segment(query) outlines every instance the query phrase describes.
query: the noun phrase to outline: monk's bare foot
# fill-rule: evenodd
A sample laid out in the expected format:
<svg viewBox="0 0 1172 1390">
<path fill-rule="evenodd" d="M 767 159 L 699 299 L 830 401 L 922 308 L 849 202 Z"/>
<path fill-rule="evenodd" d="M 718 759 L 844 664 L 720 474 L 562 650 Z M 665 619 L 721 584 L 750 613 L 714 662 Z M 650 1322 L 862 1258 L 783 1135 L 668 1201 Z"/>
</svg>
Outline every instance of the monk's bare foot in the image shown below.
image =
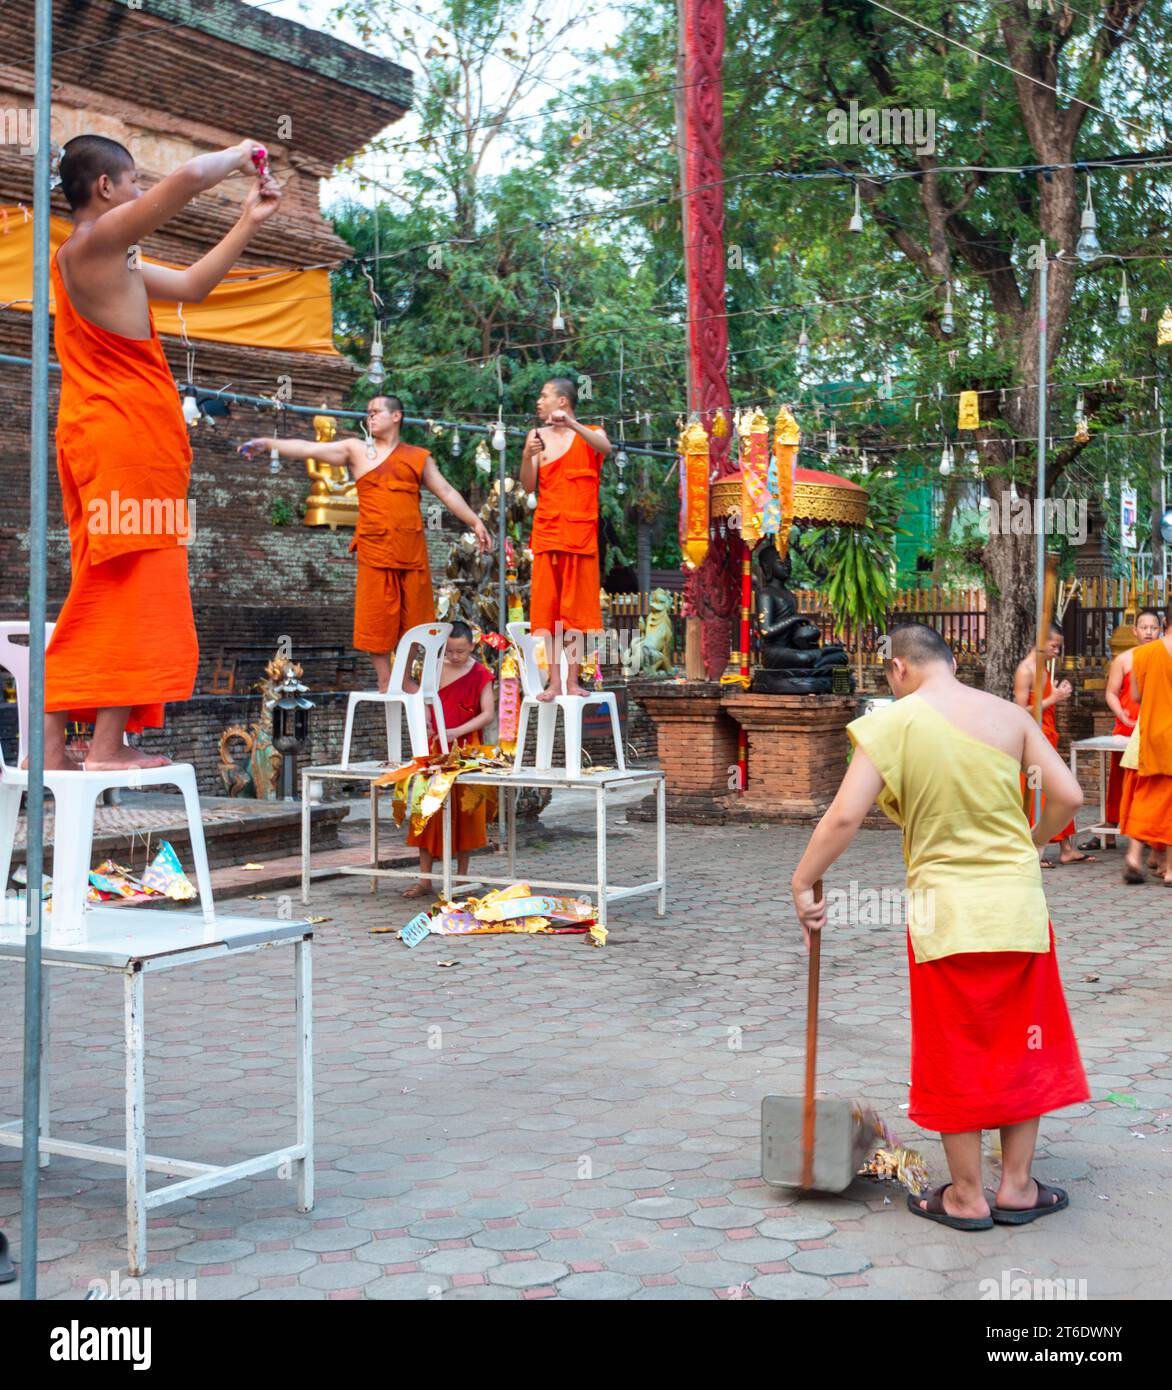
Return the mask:
<svg viewBox="0 0 1172 1390">
<path fill-rule="evenodd" d="M 1096 862 L 1097 856 L 1078 852 L 1073 849 L 1069 851 L 1063 849 L 1059 858 L 1059 863 L 1064 864 L 1087 862 Z"/>
<path fill-rule="evenodd" d="M 80 764 L 63 745 L 61 750 L 45 748 L 43 766 L 45 771 L 69 770 L 74 771 L 79 770 Z M 28 757 L 26 756 L 20 764 L 22 770 L 28 770 Z"/>
<path fill-rule="evenodd" d="M 113 756 L 107 758 L 90 756 L 86 759 L 85 770 L 92 771 L 120 772 L 136 769 L 142 770 L 170 766 L 171 759 L 163 755 L 152 755 L 135 748 L 123 745 Z"/>
<path fill-rule="evenodd" d="M 566 693 L 572 697 L 585 698 L 590 692 L 578 683 L 575 683 L 569 686 Z"/>
<path fill-rule="evenodd" d="M 421 880 L 402 890 L 401 896 L 405 898 L 412 899 L 433 896 L 433 891 L 430 880 Z"/>
<path fill-rule="evenodd" d="M 554 700 L 563 694 L 560 686 L 555 686 L 551 684 L 536 697 L 539 702 L 547 703 Z"/>
</svg>

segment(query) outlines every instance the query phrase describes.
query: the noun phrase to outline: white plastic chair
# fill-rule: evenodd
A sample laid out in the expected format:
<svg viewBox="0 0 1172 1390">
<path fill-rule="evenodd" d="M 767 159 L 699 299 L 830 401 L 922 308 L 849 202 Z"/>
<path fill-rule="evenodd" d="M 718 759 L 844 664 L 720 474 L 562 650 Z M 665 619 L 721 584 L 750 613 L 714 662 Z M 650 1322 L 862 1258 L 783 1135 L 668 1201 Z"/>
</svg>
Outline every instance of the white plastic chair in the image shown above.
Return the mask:
<svg viewBox="0 0 1172 1390">
<path fill-rule="evenodd" d="M 520 672 L 523 698 L 520 710 L 514 771 L 522 770 L 529 712 L 536 708 L 538 717 L 535 771 L 551 771 L 558 710 L 562 712 L 565 750 L 565 771 L 570 778 L 580 777 L 582 754 L 582 714 L 588 706 L 603 706 L 609 710 L 617 767 L 625 771 L 625 760 L 616 699 L 613 692 L 597 692 L 582 696 L 560 695 L 549 701 L 541 701 L 537 698 L 546 685 L 537 654 L 545 639 L 531 636 L 529 622 L 507 623 L 507 631 L 521 655 Z M 560 656 L 563 688 L 567 677 L 569 662 L 563 646 Z"/>
<path fill-rule="evenodd" d="M 156 768 L 135 768 L 122 771 L 46 770 L 43 783 L 54 799 L 53 883 L 51 925 L 54 932 L 81 929 L 87 905 L 88 875 L 90 871 L 95 806 L 103 791 L 112 788 L 139 789 L 146 786 L 175 785 L 183 795 L 201 908 L 205 922 L 214 921 L 214 905 L 194 766 L 180 763 Z M 17 767 L 7 765 L 0 747 L 0 894 L 7 888 L 22 796 L 28 787 L 28 772 L 19 766 L 27 754 L 29 679 L 29 648 L 11 639 L 29 634 L 28 622 L 0 622 L 0 667 L 9 670 L 16 684 L 20 736 Z M 54 626 L 46 624 L 46 646 Z"/>
<path fill-rule="evenodd" d="M 428 752 L 427 713 L 430 707 L 442 751 L 449 751 L 439 690 L 440 676 L 444 648 L 453 627 L 450 623 L 436 622 L 417 626 L 404 633 L 400 640 L 386 691 L 357 691 L 349 693 L 341 761 L 342 768 L 350 767 L 350 752 L 355 711 L 360 702 L 382 703 L 385 708 L 388 761 L 395 765 L 402 763 L 402 716 L 406 714 L 412 758 L 426 757 Z M 403 689 L 412 648 L 420 645 L 424 653 L 419 691 L 409 692 Z"/>
</svg>

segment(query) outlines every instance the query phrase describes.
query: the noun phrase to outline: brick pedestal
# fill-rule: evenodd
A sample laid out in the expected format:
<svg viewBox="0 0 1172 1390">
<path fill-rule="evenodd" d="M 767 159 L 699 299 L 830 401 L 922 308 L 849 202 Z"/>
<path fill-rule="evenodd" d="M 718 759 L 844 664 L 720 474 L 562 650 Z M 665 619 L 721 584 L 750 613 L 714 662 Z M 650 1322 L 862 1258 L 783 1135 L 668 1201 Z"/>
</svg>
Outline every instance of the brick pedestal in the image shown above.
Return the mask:
<svg viewBox="0 0 1172 1390">
<path fill-rule="evenodd" d="M 859 713 L 858 697 L 834 695 L 777 695 L 740 693 L 724 695 L 723 707 L 748 734 L 748 779 L 745 791 L 726 798 L 731 817 L 801 823 L 815 821 L 826 811 L 846 771 L 849 740 L 844 729 Z"/>
<path fill-rule="evenodd" d="M 718 683 L 693 681 L 677 683 L 644 681 L 631 683 L 629 691 L 655 723 L 659 765 L 666 777 L 666 815 L 669 820 L 697 824 L 722 824 L 728 819 L 727 796 L 735 784 L 738 728 L 722 704 L 723 687 Z M 631 819 L 646 819 L 653 815 L 654 797 L 630 811 Z"/>
</svg>

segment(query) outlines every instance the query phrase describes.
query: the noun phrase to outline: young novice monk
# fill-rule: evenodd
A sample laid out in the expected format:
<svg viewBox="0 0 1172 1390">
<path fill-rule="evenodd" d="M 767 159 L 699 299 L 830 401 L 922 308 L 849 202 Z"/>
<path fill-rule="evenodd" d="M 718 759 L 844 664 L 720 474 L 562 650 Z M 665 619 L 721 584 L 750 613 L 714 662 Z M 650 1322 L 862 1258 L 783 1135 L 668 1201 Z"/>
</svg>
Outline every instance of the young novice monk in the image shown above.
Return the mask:
<svg viewBox="0 0 1172 1390">
<path fill-rule="evenodd" d="M 1172 622 L 1166 626 L 1162 638 L 1132 650 L 1131 682 L 1139 700 L 1138 769 L 1127 772 L 1121 799 L 1120 831 L 1130 839 L 1123 881 L 1127 883 L 1142 881 L 1143 844 L 1147 844 L 1158 854 L 1163 851 L 1162 877 L 1165 887 L 1172 887 L 1172 778 Z"/>
<path fill-rule="evenodd" d="M 474 636 L 470 627 L 462 621 L 455 621 L 446 645 L 440 680 L 440 698 L 449 748 L 455 747 L 486 727 L 495 716 L 492 673 L 473 657 Z M 474 810 L 465 811 L 460 806 L 461 789 L 458 779 L 452 790 L 452 850 L 457 856 L 457 874 L 468 874 L 471 851 L 487 845 L 485 803 L 479 800 Z M 418 836 L 411 832 L 406 843 L 420 849 L 420 881 L 404 890 L 403 896 L 411 898 L 432 895 L 430 874 L 435 860 L 443 855 L 443 832 L 442 815 L 437 813 L 431 817 Z"/>
<path fill-rule="evenodd" d="M 62 190 L 73 212 L 73 231 L 51 262 L 56 354 L 63 373 L 57 427 L 58 469 L 71 548 L 72 582 L 46 654 L 45 768 L 68 768 L 65 739 L 66 719 L 95 723 L 85 765 L 97 771 L 166 764 L 123 744 L 124 732 L 163 726 L 163 702 L 190 698 L 196 676 L 198 649 L 189 590 L 186 549 L 190 534 L 187 500 L 191 453 L 177 389 L 153 322 L 149 299 L 198 303 L 222 280 L 281 197 L 271 176 L 254 182 L 235 225 L 205 257 L 183 270 L 147 264 L 139 256 L 139 244 L 196 197 L 236 173 L 255 175 L 250 139 L 223 151 L 196 156 L 144 193 L 132 157 L 123 146 L 104 137 L 84 134 L 66 143 L 59 167 Z"/>
<path fill-rule="evenodd" d="M 401 442 L 402 403 L 396 396 L 376 396 L 369 402 L 366 420 L 371 442 L 351 438 L 325 443 L 264 437 L 248 440 L 238 450 L 247 456 L 276 449 L 281 457 L 346 465 L 357 486 L 360 513 L 350 551 L 357 551 L 358 566 L 353 645 L 371 656 L 380 691 L 385 691 L 390 678 L 392 655 L 404 631 L 435 619 L 429 562 L 420 506 L 421 485 L 426 487 L 474 532 L 482 551 L 490 550 L 493 543 L 483 523 L 440 472 L 428 450 Z"/>
<path fill-rule="evenodd" d="M 602 630 L 598 544 L 599 493 L 602 461 L 612 450 L 604 430 L 584 426 L 573 416 L 578 392 L 569 378 L 553 378 L 545 383 L 537 402 L 537 413 L 544 426 L 529 433 L 523 451 L 519 480 L 527 492 L 539 494 L 530 540 L 533 557 L 529 630 L 545 637 L 551 678 L 538 700 L 548 701 L 563 693 L 580 697 L 587 693 L 577 680 L 584 653 L 584 634 Z M 564 642 L 568 651 L 567 690 L 562 690 L 561 655 Z"/>
<path fill-rule="evenodd" d="M 907 1202 L 913 1214 L 965 1231 L 1029 1222 L 1068 1206 L 1067 1194 L 1030 1176 L 1040 1115 L 1087 1099 L 1089 1094 L 1060 981 L 1036 848 L 1083 802 L 1080 785 L 1027 711 L 956 681 L 954 657 L 940 635 L 926 625 L 908 624 L 894 629 L 886 676 L 897 702 L 848 725 L 855 753 L 834 801 L 818 825 L 792 878 L 793 898 L 805 937 L 827 923 L 825 897 L 815 901 L 814 886 L 848 847 L 874 801 L 902 828 L 908 892 L 908 948 L 912 1039 L 909 1119 L 940 1132 L 952 1181 Z M 1003 1153 L 1000 1183 L 991 1208 L 981 1184 L 981 1131 L 999 1128 Z M 1021 803 L 1019 771 L 1038 770 L 1047 799 L 1032 841 Z"/>
</svg>

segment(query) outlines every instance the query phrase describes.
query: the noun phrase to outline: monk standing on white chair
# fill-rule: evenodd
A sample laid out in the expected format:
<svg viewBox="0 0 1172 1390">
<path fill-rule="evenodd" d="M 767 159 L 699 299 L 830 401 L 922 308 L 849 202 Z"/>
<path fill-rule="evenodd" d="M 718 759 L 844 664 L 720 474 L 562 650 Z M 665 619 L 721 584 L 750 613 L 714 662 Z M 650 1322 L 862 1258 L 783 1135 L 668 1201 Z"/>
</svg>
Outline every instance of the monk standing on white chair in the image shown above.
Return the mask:
<svg viewBox="0 0 1172 1390">
<path fill-rule="evenodd" d="M 100 136 L 82 135 L 67 142 L 59 164 L 61 188 L 73 212 L 74 228 L 52 261 L 56 354 L 63 374 L 57 426 L 58 468 L 71 547 L 71 586 L 46 654 L 45 768 L 69 769 L 65 735 L 67 718 L 95 724 L 85 766 L 100 771 L 165 765 L 167 757 L 148 756 L 124 744 L 124 732 L 163 726 L 163 702 L 191 697 L 199 657 L 186 567 L 190 522 L 187 500 L 191 453 L 178 393 L 153 322 L 149 299 L 198 304 L 222 280 L 261 225 L 277 209 L 281 191 L 271 176 L 253 184 L 235 226 L 199 261 L 184 270 L 146 264 L 138 253 L 138 243 L 169 221 L 193 199 L 235 173 L 254 175 L 254 141 L 194 157 L 144 193 L 132 157 L 120 143 Z"/>
<path fill-rule="evenodd" d="M 404 631 L 436 620 L 431 577 L 421 510 L 421 487 L 426 487 L 474 532 L 482 552 L 492 549 L 492 540 L 483 523 L 440 472 L 428 450 L 401 442 L 402 403 L 396 396 L 373 396 L 366 411 L 369 442 L 355 438 L 326 443 L 268 437 L 252 438 L 239 448 L 247 456 L 276 449 L 281 457 L 346 465 L 357 486 L 360 513 L 350 551 L 357 551 L 358 567 L 353 646 L 370 654 L 381 693 L 386 691 L 390 678 L 392 655 Z"/>
<path fill-rule="evenodd" d="M 602 461 L 612 450 L 604 430 L 583 426 L 573 415 L 578 393 L 570 378 L 552 378 L 544 384 L 537 402 L 537 414 L 544 424 L 528 434 L 523 451 L 519 480 L 527 492 L 539 494 L 530 540 L 533 560 L 530 606 L 530 633 L 545 637 L 551 678 L 538 699 L 546 702 L 562 694 L 585 696 L 578 677 L 584 653 L 584 634 L 602 630 L 598 544 L 599 496 Z M 564 644 L 568 660 L 567 689 L 562 691 L 560 658 Z"/>
</svg>

